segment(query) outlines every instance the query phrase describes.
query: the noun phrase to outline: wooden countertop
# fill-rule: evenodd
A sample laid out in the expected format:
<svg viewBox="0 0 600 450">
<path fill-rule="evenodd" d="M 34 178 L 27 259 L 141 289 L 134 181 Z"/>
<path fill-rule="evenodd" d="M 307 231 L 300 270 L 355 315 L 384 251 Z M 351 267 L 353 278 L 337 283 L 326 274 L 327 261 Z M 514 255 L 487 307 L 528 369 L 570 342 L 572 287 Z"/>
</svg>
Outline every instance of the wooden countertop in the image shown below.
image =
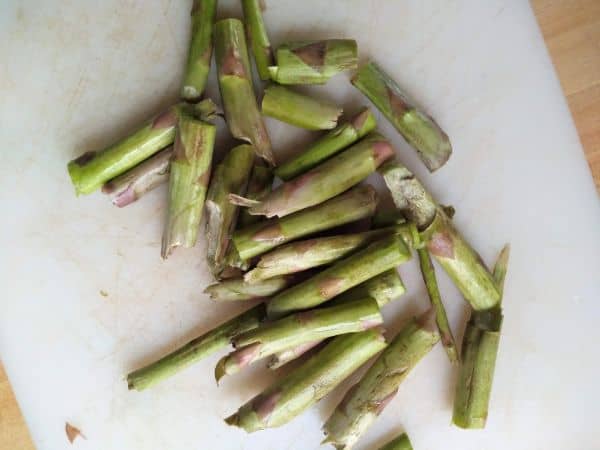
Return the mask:
<svg viewBox="0 0 600 450">
<path fill-rule="evenodd" d="M 598 189 L 600 190 L 600 0 L 532 0 L 532 4 L 557 71 L 577 128 Z M 3 369 L 0 364 L 0 448 L 25 450 L 34 449 L 26 427 Z"/>
</svg>

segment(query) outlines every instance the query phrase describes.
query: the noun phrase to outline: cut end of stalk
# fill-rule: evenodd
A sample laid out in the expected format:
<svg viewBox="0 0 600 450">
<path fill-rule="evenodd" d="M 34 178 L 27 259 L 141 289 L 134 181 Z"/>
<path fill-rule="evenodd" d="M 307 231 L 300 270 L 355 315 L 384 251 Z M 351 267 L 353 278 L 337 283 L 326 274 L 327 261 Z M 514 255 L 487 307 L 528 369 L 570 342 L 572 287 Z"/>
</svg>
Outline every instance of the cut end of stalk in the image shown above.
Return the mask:
<svg viewBox="0 0 600 450">
<path fill-rule="evenodd" d="M 239 421 L 240 421 L 238 413 L 236 413 L 232 415 L 224 419 L 224 420 L 228 425 L 233 426 L 239 426 Z"/>
<path fill-rule="evenodd" d="M 247 207 L 252 207 L 258 205 L 262 202 L 259 201 L 243 197 L 242 196 L 231 193 L 228 196 L 229 202 L 234 205 L 238 206 Z M 252 214 L 252 212 L 249 213 Z"/>
<path fill-rule="evenodd" d="M 216 383 L 218 386 L 220 381 L 227 373 L 226 367 L 227 355 L 219 360 L 215 368 L 215 372 L 214 373 Z"/>
<path fill-rule="evenodd" d="M 201 94 L 194 86 L 187 85 L 189 86 L 183 86 L 182 90 L 181 91 L 181 97 L 186 101 L 191 102 L 195 102 L 199 100 L 200 100 Z"/>
</svg>

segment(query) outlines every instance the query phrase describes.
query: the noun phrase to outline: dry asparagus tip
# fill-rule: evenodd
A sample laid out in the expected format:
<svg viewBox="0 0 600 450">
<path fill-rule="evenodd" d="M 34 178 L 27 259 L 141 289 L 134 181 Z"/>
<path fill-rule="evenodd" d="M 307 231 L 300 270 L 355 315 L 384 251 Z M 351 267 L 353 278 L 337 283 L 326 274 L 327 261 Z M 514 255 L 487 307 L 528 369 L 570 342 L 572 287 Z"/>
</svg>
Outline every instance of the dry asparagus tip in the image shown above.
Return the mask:
<svg viewBox="0 0 600 450">
<path fill-rule="evenodd" d="M 329 102 L 311 97 L 297 92 L 283 86 L 273 84 L 266 87 L 262 103 L 262 111 L 264 115 L 272 117 L 289 124 L 302 128 L 310 130 L 326 130 L 335 128 L 339 118 L 344 110 Z"/>
<path fill-rule="evenodd" d="M 170 160 L 173 153 L 173 147 L 169 146 L 144 162 L 106 183 L 102 188 L 102 192 L 109 195 L 112 199 L 112 203 L 118 207 L 124 207 L 138 200 L 139 198 L 162 184 L 167 182 L 169 178 Z"/>
<path fill-rule="evenodd" d="M 433 119 L 415 106 L 407 97 L 395 81 L 373 62 L 361 66 L 352 80 L 352 84 L 368 97 L 406 140 L 416 151 L 427 168 L 432 172 L 444 165 L 452 153 L 452 149 L 449 138 Z"/>
<path fill-rule="evenodd" d="M 261 0 L 242 0 L 242 5 L 248 37 L 253 54 L 257 70 L 261 80 L 266 80 L 270 79 L 269 66 L 272 66 L 274 62 L 273 54 L 261 11 Z"/>
<path fill-rule="evenodd" d="M 161 252 L 162 259 L 166 259 L 176 247 L 181 246 L 189 248 L 195 245 L 204 206 L 204 202 L 211 170 L 211 164 L 216 132 L 215 126 L 196 119 L 186 112 L 181 112 L 179 120 L 172 159 L 170 164 L 169 189 L 169 204 L 166 223 L 163 234 Z"/>
<path fill-rule="evenodd" d="M 189 48 L 188 56 L 181 96 L 184 100 L 194 102 L 198 101 L 201 97 L 204 91 L 209 72 L 212 55 L 212 37 L 214 21 L 217 7 L 217 0 L 194 0 L 193 6 L 191 11 L 192 23 L 191 40 Z"/>
<path fill-rule="evenodd" d="M 324 84 L 333 76 L 346 70 L 354 70 L 357 66 L 357 42 L 349 39 L 333 39 L 321 41 L 302 41 L 284 44 L 279 47 L 276 52 L 277 65 L 268 68 L 272 80 L 280 84 Z"/>
</svg>

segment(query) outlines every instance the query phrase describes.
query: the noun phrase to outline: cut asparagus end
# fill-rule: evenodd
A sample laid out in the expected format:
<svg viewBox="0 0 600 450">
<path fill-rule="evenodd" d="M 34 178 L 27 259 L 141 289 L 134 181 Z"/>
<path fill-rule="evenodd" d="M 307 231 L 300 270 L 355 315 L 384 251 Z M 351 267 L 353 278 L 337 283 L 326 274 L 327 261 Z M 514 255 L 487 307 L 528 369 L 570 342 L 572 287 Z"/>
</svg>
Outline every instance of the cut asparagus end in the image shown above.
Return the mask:
<svg viewBox="0 0 600 450">
<path fill-rule="evenodd" d="M 261 0 L 242 0 L 242 5 L 246 26 L 248 38 L 251 46 L 257 71 L 262 81 L 270 79 L 270 75 L 269 66 L 273 65 L 274 60 L 271 46 L 261 11 Z"/>
<path fill-rule="evenodd" d="M 192 23 L 191 40 L 189 48 L 188 55 L 183 84 L 181 91 L 181 96 L 185 101 L 195 102 L 200 100 L 205 88 L 208 77 L 212 55 L 212 40 L 213 28 L 217 6 L 217 0 L 194 0 L 193 6 L 191 11 Z"/>
<path fill-rule="evenodd" d="M 449 138 L 433 119 L 416 107 L 407 97 L 395 81 L 373 62 L 361 66 L 352 80 L 353 85 L 369 98 L 405 139 L 416 151 L 427 168 L 432 172 L 438 169 L 446 163 L 452 153 L 452 149 Z"/>
<path fill-rule="evenodd" d="M 228 200 L 230 195 L 243 195 L 246 191 L 254 160 L 254 149 L 250 146 L 245 144 L 232 148 L 215 170 L 211 180 L 206 202 L 207 222 L 206 230 L 207 236 L 207 260 L 210 268 L 215 278 L 220 279 L 221 275 L 227 264 L 226 257 L 230 243 L 231 235 L 235 229 L 239 208 Z"/>
<path fill-rule="evenodd" d="M 261 114 L 258 107 L 253 89 L 245 37 L 242 22 L 236 19 L 225 19 L 217 22 L 215 26 L 215 56 L 220 90 L 227 122 L 230 132 L 235 138 L 243 140 L 252 144 L 258 156 L 275 166 L 275 160 L 272 152 L 270 139 Z"/>
<path fill-rule="evenodd" d="M 277 65 L 268 68 L 272 80 L 280 84 L 324 84 L 333 76 L 346 70 L 354 70 L 357 66 L 357 46 L 356 41 L 348 39 L 333 39 L 321 41 L 302 41 L 283 44 L 277 49 L 276 54 Z"/>
<path fill-rule="evenodd" d="M 285 87 L 272 84 L 266 88 L 262 103 L 262 110 L 263 114 L 298 127 L 310 130 L 323 130 L 332 129 L 336 127 L 338 119 L 344 110 L 336 106 L 329 102 L 322 100 L 313 98 L 307 95 L 301 94 Z"/>
<path fill-rule="evenodd" d="M 201 220 L 211 169 L 211 164 L 216 132 L 216 126 L 198 120 L 186 113 L 181 112 L 171 165 L 169 181 L 169 204 L 166 222 L 162 240 L 161 253 L 162 258 L 166 259 L 176 247 L 181 246 L 189 248 L 195 245 L 198 231 Z"/>
</svg>

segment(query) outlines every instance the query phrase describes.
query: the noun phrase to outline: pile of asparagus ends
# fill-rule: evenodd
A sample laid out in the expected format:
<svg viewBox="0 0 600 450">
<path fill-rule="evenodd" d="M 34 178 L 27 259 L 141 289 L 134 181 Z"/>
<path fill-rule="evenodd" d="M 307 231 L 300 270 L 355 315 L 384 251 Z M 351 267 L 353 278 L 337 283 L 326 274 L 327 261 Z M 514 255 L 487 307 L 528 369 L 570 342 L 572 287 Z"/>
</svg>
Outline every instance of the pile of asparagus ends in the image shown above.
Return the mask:
<svg viewBox="0 0 600 450">
<path fill-rule="evenodd" d="M 165 260 L 179 247 L 194 248 L 203 224 L 207 241 L 206 266 L 216 281 L 204 290 L 214 302 L 241 302 L 242 312 L 165 356 L 127 375 L 128 389 L 141 391 L 149 388 L 213 353 L 223 353 L 213 373 L 217 381 L 261 362 L 272 371 L 298 359 L 293 369 L 284 368 L 278 380 L 225 419 L 226 423 L 251 432 L 284 425 L 322 399 L 374 356 L 368 371 L 351 387 L 324 425 L 325 442 L 344 450 L 353 448 L 393 398 L 410 371 L 440 342 L 458 374 L 452 422 L 461 428 L 483 428 L 486 423 L 503 315 L 501 305 L 509 251 L 506 245 L 491 272 L 453 222 L 454 208 L 441 205 L 398 159 L 391 141 L 377 130 L 377 115 L 367 106 L 346 117 L 341 107 L 294 89 L 293 85 L 327 84 L 337 73 L 356 71 L 350 82 L 363 93 L 415 151 L 430 172 L 441 169 L 453 151 L 447 133 L 425 112 L 419 109 L 386 71 L 373 61 L 358 67 L 357 42 L 351 39 L 308 40 L 282 43 L 273 52 L 259 0 L 241 0 L 244 21 L 232 17 L 217 21 L 217 0 L 194 0 L 191 12 L 191 40 L 178 102 L 158 113 L 120 141 L 100 151 L 87 152 L 67 165 L 77 195 L 103 190 L 117 207 L 125 207 L 160 185 L 168 185 L 168 206 L 164 222 L 161 255 Z M 407 291 L 397 269 L 416 256 L 430 305 L 391 336 L 383 330 L 386 305 L 399 299 Z M 264 115 L 306 130 L 326 130 L 294 157 L 277 165 Z M 468 302 L 471 312 L 459 349 L 437 283 L 435 263 L 443 269 Z M 224 120 L 236 144 L 229 149 L 215 149 L 217 121 Z M 221 107 L 204 94 L 214 53 Z M 395 207 L 382 209 L 379 193 L 366 181 L 370 177 L 382 178 Z M 401 434 L 381 449 L 413 449 L 407 434 Z M 265 86 L 253 82 L 252 59 L 258 76 Z"/>
</svg>

